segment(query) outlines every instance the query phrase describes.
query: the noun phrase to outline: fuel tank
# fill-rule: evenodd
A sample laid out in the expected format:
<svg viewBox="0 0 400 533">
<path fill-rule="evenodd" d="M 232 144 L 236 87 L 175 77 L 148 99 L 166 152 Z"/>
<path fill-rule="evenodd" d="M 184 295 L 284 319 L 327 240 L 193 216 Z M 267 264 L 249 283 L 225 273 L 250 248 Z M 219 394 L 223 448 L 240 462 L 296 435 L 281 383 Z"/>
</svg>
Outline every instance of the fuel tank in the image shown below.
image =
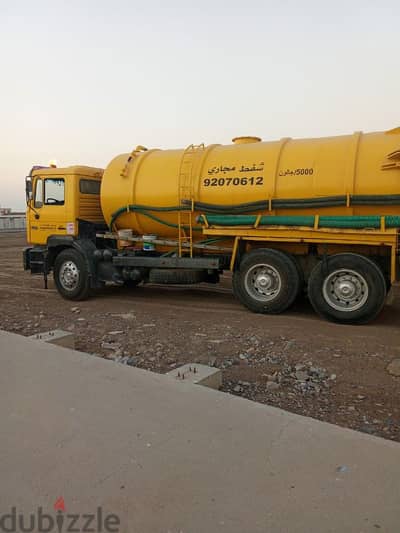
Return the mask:
<svg viewBox="0 0 400 533">
<path fill-rule="evenodd" d="M 118 155 L 108 164 L 103 176 L 101 190 L 101 206 L 106 222 L 113 222 L 113 229 L 130 229 L 139 234 L 153 234 L 166 237 L 177 237 L 178 208 L 193 208 L 193 221 L 199 213 L 254 213 L 287 215 L 302 214 L 351 215 L 400 214 L 400 127 L 388 131 L 320 138 L 300 139 L 284 138 L 278 141 L 262 142 L 258 137 L 237 137 L 228 145 L 190 146 L 186 149 L 148 150 L 139 146 L 129 154 Z"/>
</svg>

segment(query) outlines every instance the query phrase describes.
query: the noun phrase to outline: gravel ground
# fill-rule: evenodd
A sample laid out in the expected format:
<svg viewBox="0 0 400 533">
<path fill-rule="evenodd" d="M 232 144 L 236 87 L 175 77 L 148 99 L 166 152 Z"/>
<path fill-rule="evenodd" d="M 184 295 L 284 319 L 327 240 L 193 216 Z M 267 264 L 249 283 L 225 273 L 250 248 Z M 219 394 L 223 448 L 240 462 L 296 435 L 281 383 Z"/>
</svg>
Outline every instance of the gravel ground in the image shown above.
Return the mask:
<svg viewBox="0 0 400 533">
<path fill-rule="evenodd" d="M 332 324 L 319 319 L 306 302 L 300 302 L 288 313 L 278 316 L 255 315 L 243 308 L 233 297 L 228 276 L 217 286 L 169 287 L 148 285 L 127 291 L 119 287 L 110 287 L 85 302 L 69 302 L 60 297 L 50 281 L 48 291 L 44 290 L 41 278 L 23 272 L 21 264 L 21 251 L 25 242 L 22 234 L 0 234 L 0 329 L 28 335 L 57 328 L 75 332 L 77 349 L 129 366 L 135 366 L 162 373 L 189 362 L 208 364 L 222 369 L 224 391 L 301 414 L 390 439 L 400 441 L 400 376 L 400 363 L 392 363 L 400 358 L 400 300 L 397 289 L 391 290 L 390 303 L 376 321 L 368 326 L 347 326 Z"/>
</svg>

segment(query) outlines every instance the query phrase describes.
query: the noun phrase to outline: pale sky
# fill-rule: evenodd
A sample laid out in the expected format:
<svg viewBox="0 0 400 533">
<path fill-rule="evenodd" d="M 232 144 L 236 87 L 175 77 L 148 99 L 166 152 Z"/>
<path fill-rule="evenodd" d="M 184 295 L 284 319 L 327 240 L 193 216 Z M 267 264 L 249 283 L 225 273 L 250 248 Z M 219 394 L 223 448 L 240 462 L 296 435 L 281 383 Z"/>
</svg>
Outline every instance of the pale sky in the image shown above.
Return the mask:
<svg viewBox="0 0 400 533">
<path fill-rule="evenodd" d="M 240 0 L 163 1 L 140 0 L 0 0 L 0 206 L 24 208 L 24 178 L 33 164 L 45 164 L 55 158 L 59 165 L 83 164 L 104 167 L 118 153 L 130 151 L 137 144 L 163 148 L 184 147 L 192 143 L 229 143 L 235 135 L 255 135 L 271 140 L 283 137 L 304 137 L 389 129 L 400 125 L 400 2 L 396 0 Z"/>
</svg>

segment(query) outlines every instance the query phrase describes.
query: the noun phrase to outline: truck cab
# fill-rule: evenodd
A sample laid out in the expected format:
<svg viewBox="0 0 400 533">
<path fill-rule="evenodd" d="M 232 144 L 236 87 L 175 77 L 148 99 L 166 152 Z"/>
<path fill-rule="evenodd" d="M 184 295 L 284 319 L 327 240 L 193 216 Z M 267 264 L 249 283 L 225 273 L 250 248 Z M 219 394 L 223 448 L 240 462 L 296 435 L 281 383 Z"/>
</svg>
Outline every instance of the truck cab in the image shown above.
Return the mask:
<svg viewBox="0 0 400 533">
<path fill-rule="evenodd" d="M 100 188 L 103 169 L 83 166 L 72 166 L 64 168 L 34 168 L 27 178 L 27 239 L 30 244 L 37 245 L 47 245 L 49 236 L 77 236 L 79 231 L 79 221 L 85 221 L 98 224 L 104 223 L 100 202 Z"/>
<path fill-rule="evenodd" d="M 27 240 L 30 246 L 25 249 L 23 254 L 24 268 L 34 274 L 43 274 L 47 285 L 47 275 L 53 268 L 55 258 L 59 251 L 73 245 L 78 241 L 78 237 L 88 231 L 93 233 L 97 229 L 105 226 L 100 203 L 100 189 L 103 170 L 99 168 L 84 166 L 73 166 L 61 168 L 36 166 L 32 168 L 26 179 L 27 221 Z"/>
</svg>

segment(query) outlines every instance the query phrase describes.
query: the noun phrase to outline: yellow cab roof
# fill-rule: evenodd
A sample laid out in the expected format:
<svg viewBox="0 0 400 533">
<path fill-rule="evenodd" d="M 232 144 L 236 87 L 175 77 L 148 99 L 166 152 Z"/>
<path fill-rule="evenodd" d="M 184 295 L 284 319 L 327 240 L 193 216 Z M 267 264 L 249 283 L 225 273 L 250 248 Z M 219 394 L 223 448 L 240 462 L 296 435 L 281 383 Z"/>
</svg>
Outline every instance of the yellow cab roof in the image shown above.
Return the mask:
<svg viewBox="0 0 400 533">
<path fill-rule="evenodd" d="M 77 175 L 96 178 L 101 178 L 103 174 L 104 170 L 100 168 L 93 167 L 80 165 L 73 165 L 75 166 L 61 167 L 49 167 L 38 169 L 33 170 L 32 175 L 36 176 L 37 175 L 44 176 L 49 175 L 54 176 Z"/>
</svg>

